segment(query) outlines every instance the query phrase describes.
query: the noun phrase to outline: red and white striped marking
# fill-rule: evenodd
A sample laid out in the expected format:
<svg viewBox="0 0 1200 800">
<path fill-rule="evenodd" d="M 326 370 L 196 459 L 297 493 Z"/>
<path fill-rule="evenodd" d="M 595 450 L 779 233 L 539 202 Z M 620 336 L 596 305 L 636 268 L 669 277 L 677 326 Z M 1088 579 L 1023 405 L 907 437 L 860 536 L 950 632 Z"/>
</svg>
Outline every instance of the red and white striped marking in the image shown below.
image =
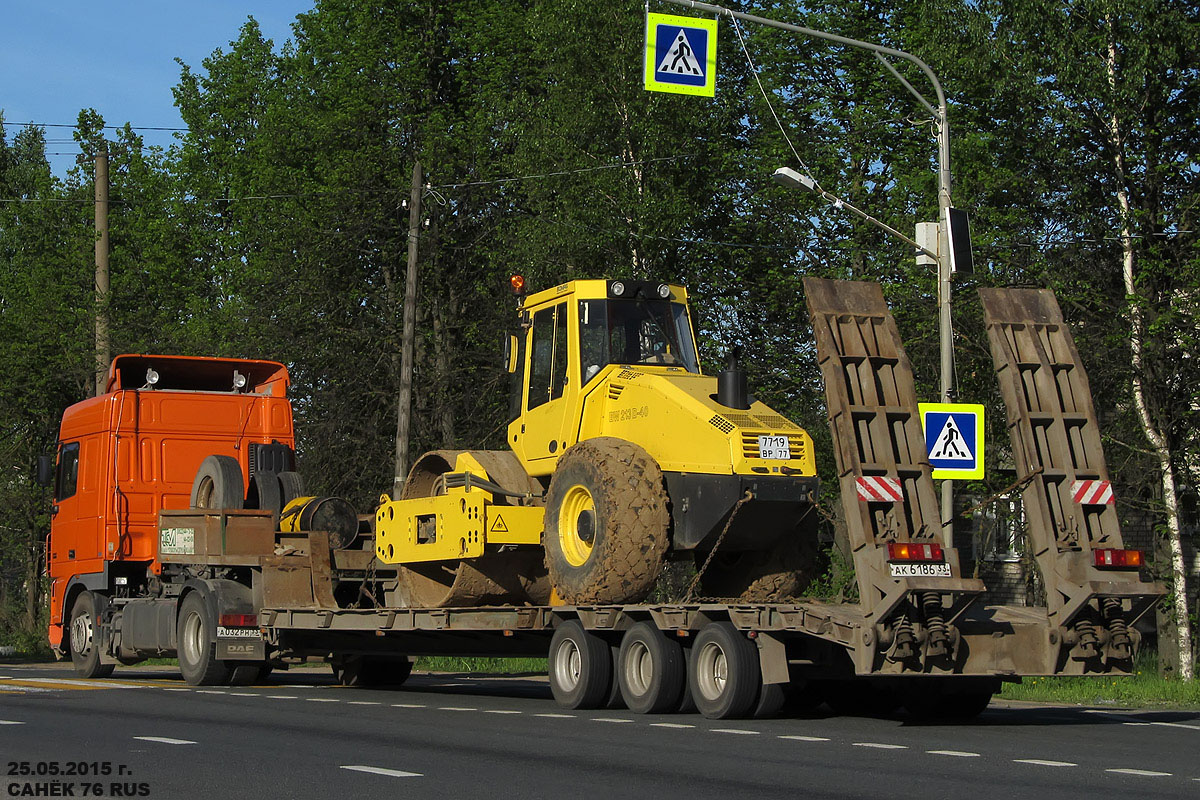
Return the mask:
<svg viewBox="0 0 1200 800">
<path fill-rule="evenodd" d="M 873 502 L 903 502 L 904 498 L 901 484 L 899 479 L 881 476 L 864 476 L 857 478 L 857 491 L 860 501 Z"/>
<path fill-rule="evenodd" d="M 1106 480 L 1075 480 L 1072 485 L 1072 496 L 1074 501 L 1082 505 L 1106 505 L 1115 502 L 1110 482 Z"/>
</svg>

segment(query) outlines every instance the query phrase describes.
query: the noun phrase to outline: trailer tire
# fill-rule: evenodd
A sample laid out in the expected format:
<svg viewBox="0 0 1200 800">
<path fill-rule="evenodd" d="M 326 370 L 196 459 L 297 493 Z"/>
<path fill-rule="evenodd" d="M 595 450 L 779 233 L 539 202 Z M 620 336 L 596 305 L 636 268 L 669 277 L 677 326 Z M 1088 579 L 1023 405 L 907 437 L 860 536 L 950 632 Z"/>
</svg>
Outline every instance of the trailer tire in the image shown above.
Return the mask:
<svg viewBox="0 0 1200 800">
<path fill-rule="evenodd" d="M 333 664 L 334 675 L 342 686 L 357 688 L 366 688 L 384 686 L 392 686 L 397 687 L 405 683 L 412 673 L 413 662 L 406 657 L 396 657 L 355 655 L 344 657 Z"/>
<path fill-rule="evenodd" d="M 552 584 L 561 599 L 568 604 L 640 602 L 651 590 L 660 572 L 669 543 L 667 500 L 661 469 L 645 451 L 629 442 L 602 436 L 579 443 L 566 451 L 556 468 L 548 488 L 543 539 L 546 564 Z"/>
<path fill-rule="evenodd" d="M 715 622 L 707 625 L 700 631 L 693 646 L 689 674 L 692 696 L 700 713 L 708 719 L 744 718 L 754 709 L 762 684 L 757 648 L 729 622 Z"/>
<path fill-rule="evenodd" d="M 572 709 L 596 709 L 608 702 L 613 679 L 613 663 L 610 645 L 599 637 L 586 631 L 578 621 L 571 620 L 557 627 L 552 638 L 548 658 L 549 683 L 556 702 L 562 707 Z"/>
<path fill-rule="evenodd" d="M 260 680 L 261 670 L 261 665 L 257 663 L 236 663 L 230 667 L 230 676 L 228 682 L 230 686 L 246 686 L 254 684 Z"/>
<path fill-rule="evenodd" d="M 191 491 L 190 502 L 191 508 L 220 509 L 242 509 L 245 502 L 245 489 L 241 468 L 236 459 L 222 455 L 210 455 L 203 460 L 195 476 Z"/>
<path fill-rule="evenodd" d="M 987 708 L 997 688 L 994 682 L 988 680 L 978 681 L 971 678 L 945 679 L 928 678 L 906 687 L 902 694 L 902 703 L 908 713 L 914 720 L 922 722 L 966 722 L 972 720 Z"/>
<path fill-rule="evenodd" d="M 617 676 L 621 693 L 629 710 L 641 714 L 670 712 L 678 709 L 682 701 L 686 678 L 686 666 L 682 647 L 649 622 L 639 622 L 632 626 L 624 636 L 621 643 Z"/>
<path fill-rule="evenodd" d="M 216 658 L 215 623 L 205 597 L 198 592 L 194 591 L 187 595 L 181 603 L 177 625 L 177 654 L 180 670 L 186 682 L 192 685 L 224 685 L 230 681 L 232 670 L 227 663 Z"/>
<path fill-rule="evenodd" d="M 73 604 L 67 633 L 69 650 L 74 669 L 79 676 L 87 679 L 108 677 L 114 672 L 114 665 L 101 663 L 99 633 L 100 628 L 99 615 L 104 602 L 101 597 L 90 591 L 83 591 L 76 598 Z"/>
</svg>

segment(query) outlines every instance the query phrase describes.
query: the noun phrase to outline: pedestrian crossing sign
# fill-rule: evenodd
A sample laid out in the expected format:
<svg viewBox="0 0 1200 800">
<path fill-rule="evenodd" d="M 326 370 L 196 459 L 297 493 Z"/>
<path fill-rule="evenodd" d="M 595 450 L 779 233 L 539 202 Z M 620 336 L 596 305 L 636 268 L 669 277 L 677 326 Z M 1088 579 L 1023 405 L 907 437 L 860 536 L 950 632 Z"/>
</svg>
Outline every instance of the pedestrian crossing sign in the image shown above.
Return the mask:
<svg viewBox="0 0 1200 800">
<path fill-rule="evenodd" d="M 646 37 L 644 77 L 645 90 L 715 97 L 717 21 L 672 15 L 648 13 L 646 19 Z"/>
<path fill-rule="evenodd" d="M 984 446 L 985 416 L 984 406 L 976 404 L 920 403 L 919 408 L 929 460 L 932 467 L 932 478 L 939 479 L 980 480 L 984 478 Z"/>
</svg>

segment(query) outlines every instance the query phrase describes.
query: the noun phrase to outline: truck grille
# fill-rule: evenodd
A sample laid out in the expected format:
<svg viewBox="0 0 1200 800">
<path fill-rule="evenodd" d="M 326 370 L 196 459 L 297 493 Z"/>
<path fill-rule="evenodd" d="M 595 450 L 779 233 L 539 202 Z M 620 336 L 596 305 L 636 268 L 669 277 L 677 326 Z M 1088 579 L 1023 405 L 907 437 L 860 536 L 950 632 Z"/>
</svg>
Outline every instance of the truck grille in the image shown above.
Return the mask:
<svg viewBox="0 0 1200 800">
<path fill-rule="evenodd" d="M 804 440 L 801 435 L 793 434 L 786 434 L 763 430 L 764 431 L 743 432 L 742 437 L 743 456 L 748 459 L 758 459 L 760 454 L 758 439 L 759 435 L 787 435 L 791 457 L 789 460 L 793 462 L 803 460 L 804 454 Z"/>
</svg>

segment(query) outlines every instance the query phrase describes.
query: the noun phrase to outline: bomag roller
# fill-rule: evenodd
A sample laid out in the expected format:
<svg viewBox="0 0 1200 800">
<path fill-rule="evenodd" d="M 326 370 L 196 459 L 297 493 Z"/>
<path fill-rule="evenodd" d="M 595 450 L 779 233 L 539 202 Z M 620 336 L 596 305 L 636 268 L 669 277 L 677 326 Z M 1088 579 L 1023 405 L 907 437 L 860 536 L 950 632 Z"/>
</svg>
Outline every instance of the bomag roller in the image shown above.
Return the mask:
<svg viewBox="0 0 1200 800">
<path fill-rule="evenodd" d="M 648 281 L 576 280 L 524 297 L 515 277 L 522 334 L 509 337 L 505 355 L 512 382 L 506 451 L 433 451 L 420 457 L 410 471 L 399 500 L 383 496 L 376 512 L 376 545 L 379 561 L 400 566 L 399 601 L 411 607 L 443 607 L 517 603 L 616 604 L 645 600 L 667 560 L 696 559 L 702 596 L 756 600 L 778 599 L 797 593 L 816 559 L 814 504 L 817 482 L 811 437 L 804 430 L 748 394 L 746 379 L 735 358 L 715 378 L 701 373 L 684 287 Z"/>
</svg>

